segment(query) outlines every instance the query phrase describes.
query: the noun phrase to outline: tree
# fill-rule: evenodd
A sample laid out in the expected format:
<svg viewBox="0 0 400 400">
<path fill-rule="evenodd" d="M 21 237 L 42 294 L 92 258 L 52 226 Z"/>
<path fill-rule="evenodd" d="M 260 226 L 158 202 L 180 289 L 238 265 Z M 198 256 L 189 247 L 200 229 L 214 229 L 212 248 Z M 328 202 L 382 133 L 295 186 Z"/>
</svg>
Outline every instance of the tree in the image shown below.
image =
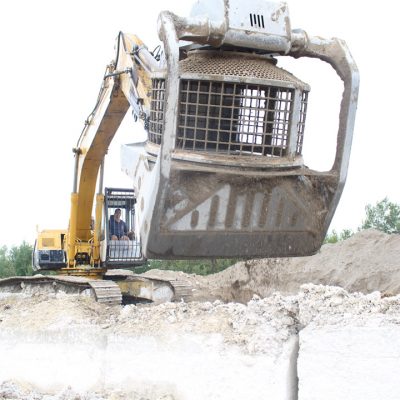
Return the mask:
<svg viewBox="0 0 400 400">
<path fill-rule="evenodd" d="M 373 228 L 390 234 L 395 233 L 400 233 L 400 205 L 389 201 L 387 197 L 382 200 L 378 202 L 373 206 L 369 204 L 365 207 L 366 213 L 366 219 L 362 223 L 361 229 L 366 229 Z"/>
<path fill-rule="evenodd" d="M 32 267 L 32 250 L 33 252 L 32 246 L 24 241 L 19 247 L 15 246 L 11 248 L 9 258 L 15 269 L 16 275 L 23 276 L 28 275 L 32 275 L 33 272 Z"/>
<path fill-rule="evenodd" d="M 351 237 L 353 235 L 353 231 L 349 229 L 344 229 L 339 233 L 335 231 L 337 230 L 332 230 L 332 232 L 327 234 L 325 238 L 324 243 L 337 243 L 338 241 L 342 241 L 347 239 Z"/>
<path fill-rule="evenodd" d="M 0 248 L 0 278 L 3 277 L 7 277 L 12 276 L 14 271 L 11 263 L 8 257 L 7 247 L 5 246 L 4 246 Z"/>
<path fill-rule="evenodd" d="M 6 277 L 20 275 L 18 276 L 32 275 L 33 272 L 31 264 L 32 250 L 33 252 L 32 246 L 25 242 L 24 242 L 19 246 L 13 246 L 9 251 L 6 246 L 0 247 L 0 277 Z"/>
</svg>

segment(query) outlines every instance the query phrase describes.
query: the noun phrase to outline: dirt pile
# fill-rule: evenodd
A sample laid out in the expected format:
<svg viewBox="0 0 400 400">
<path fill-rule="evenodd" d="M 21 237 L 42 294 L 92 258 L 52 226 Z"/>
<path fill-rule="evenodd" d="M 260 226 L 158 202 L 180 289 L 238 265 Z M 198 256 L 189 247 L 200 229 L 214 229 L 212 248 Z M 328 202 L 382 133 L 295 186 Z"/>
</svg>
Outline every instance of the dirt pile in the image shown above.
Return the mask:
<svg viewBox="0 0 400 400">
<path fill-rule="evenodd" d="M 0 338 L 8 332 L 24 331 L 27 336 L 34 337 L 39 333 L 45 331 L 67 335 L 78 328 L 82 331 L 90 329 L 109 335 L 153 336 L 159 338 L 169 338 L 177 334 L 220 335 L 225 345 L 238 345 L 242 352 L 248 354 L 279 353 L 281 343 L 297 330 L 295 316 L 298 307 L 294 298 L 285 298 L 279 295 L 262 300 L 256 296 L 246 305 L 239 303 L 223 303 L 218 300 L 214 302 L 166 303 L 158 305 L 133 305 L 108 307 L 95 302 L 92 298 L 60 293 L 56 295 L 47 296 L 43 294 L 29 296 L 13 295 L 0 297 Z M 273 336 L 275 344 L 270 343 Z M 273 320 L 273 327 L 268 325 Z"/>
<path fill-rule="evenodd" d="M 149 271 L 148 275 L 173 279 L 177 277 L 190 281 L 194 287 L 193 296 L 194 300 L 203 301 L 213 301 L 218 299 L 225 302 L 234 301 L 245 303 L 249 301 L 255 294 L 261 297 L 266 297 L 277 291 L 283 294 L 293 294 L 297 293 L 301 285 L 308 283 L 336 286 L 340 286 L 350 292 L 370 293 L 374 291 L 379 291 L 388 295 L 400 293 L 400 235 L 388 235 L 382 232 L 374 230 L 366 230 L 358 233 L 347 240 L 334 244 L 325 244 L 315 256 L 296 258 L 259 259 L 241 262 L 219 273 L 205 277 L 167 271 Z"/>
</svg>

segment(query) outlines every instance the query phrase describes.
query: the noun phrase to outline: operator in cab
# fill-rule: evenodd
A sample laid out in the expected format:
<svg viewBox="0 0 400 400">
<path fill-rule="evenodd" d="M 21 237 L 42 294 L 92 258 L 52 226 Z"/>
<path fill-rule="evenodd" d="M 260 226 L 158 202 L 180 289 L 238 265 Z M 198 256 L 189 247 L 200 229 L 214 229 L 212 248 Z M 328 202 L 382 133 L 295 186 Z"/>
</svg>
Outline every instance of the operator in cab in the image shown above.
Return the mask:
<svg viewBox="0 0 400 400">
<path fill-rule="evenodd" d="M 126 223 L 121 219 L 121 209 L 117 208 L 115 211 L 114 215 L 110 217 L 110 222 L 109 220 L 110 228 L 110 239 L 113 240 L 129 240 L 129 235 Z"/>
</svg>

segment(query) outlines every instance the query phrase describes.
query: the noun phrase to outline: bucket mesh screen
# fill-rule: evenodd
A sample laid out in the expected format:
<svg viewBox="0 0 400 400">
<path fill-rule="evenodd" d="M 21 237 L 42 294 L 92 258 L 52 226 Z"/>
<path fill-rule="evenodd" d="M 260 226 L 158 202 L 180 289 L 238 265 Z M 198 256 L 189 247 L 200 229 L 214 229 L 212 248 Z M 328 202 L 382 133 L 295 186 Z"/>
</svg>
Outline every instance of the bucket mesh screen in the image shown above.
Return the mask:
<svg viewBox="0 0 400 400">
<path fill-rule="evenodd" d="M 230 154 L 242 154 L 278 156 L 286 156 L 288 142 L 289 124 L 293 101 L 294 91 L 288 88 L 262 85 L 194 80 L 181 80 L 181 86 L 179 108 L 179 120 L 176 144 L 177 148 L 201 151 L 212 151 Z"/>
<path fill-rule="evenodd" d="M 302 152 L 309 86 L 290 73 L 275 66 L 272 61 L 255 55 L 201 51 L 190 53 L 187 58 L 179 62 L 180 75 L 187 75 L 179 82 L 178 124 L 176 134 L 176 148 L 188 150 L 221 153 L 232 155 L 257 155 L 273 157 L 284 157 L 289 155 L 289 132 L 296 128 L 297 136 L 293 138 L 295 151 L 299 156 Z M 157 78 L 152 80 L 152 94 L 149 124 L 149 141 L 160 145 L 164 132 L 164 125 L 166 101 L 166 80 Z M 293 108 L 300 93 L 300 109 L 293 114 Z M 248 82 L 256 79 L 260 82 Z M 299 116 L 293 121 L 293 115 Z M 229 77 L 234 78 L 229 83 Z M 294 87 L 299 89 L 296 93 Z M 290 145 L 291 152 L 294 147 Z"/>
<path fill-rule="evenodd" d="M 161 140 L 163 131 L 164 118 L 165 100 L 165 79 L 152 79 L 152 86 L 151 107 L 149 123 L 149 140 L 154 143 L 161 144 Z"/>
<path fill-rule="evenodd" d="M 274 65 L 273 61 L 256 55 L 242 54 L 231 52 L 198 51 L 189 53 L 187 58 L 179 62 L 180 70 L 181 74 L 189 74 L 208 75 L 228 77 L 240 77 L 244 79 L 252 78 L 266 80 L 280 81 L 293 84 L 296 87 L 305 87 L 306 84 L 287 71 Z"/>
<path fill-rule="evenodd" d="M 301 96 L 301 100 L 300 117 L 298 124 L 298 136 L 297 141 L 296 154 L 300 155 L 302 152 L 303 143 L 305 126 L 305 122 L 307 109 L 308 93 L 307 91 L 304 91 Z"/>
</svg>

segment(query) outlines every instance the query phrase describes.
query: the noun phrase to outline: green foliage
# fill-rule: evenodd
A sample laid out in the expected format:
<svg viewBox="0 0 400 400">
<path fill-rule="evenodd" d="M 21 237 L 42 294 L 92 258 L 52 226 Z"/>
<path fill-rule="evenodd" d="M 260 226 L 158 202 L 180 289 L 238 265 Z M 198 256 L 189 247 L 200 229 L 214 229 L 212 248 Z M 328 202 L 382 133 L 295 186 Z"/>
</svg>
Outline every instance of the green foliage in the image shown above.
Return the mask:
<svg viewBox="0 0 400 400">
<path fill-rule="evenodd" d="M 325 238 L 324 243 L 337 243 L 337 242 L 345 240 L 351 237 L 354 233 L 352 230 L 348 229 L 345 229 L 340 232 L 336 232 L 336 230 L 332 230 L 332 232 L 327 234 Z"/>
<path fill-rule="evenodd" d="M 14 246 L 8 250 L 6 246 L 0 247 L 0 277 L 20 276 L 31 275 L 33 274 L 31 263 L 32 252 L 33 250 L 32 246 L 25 242 L 24 242 L 19 246 Z"/>
<path fill-rule="evenodd" d="M 390 234 L 395 233 L 400 233 L 400 205 L 389 201 L 387 197 L 382 200 L 378 202 L 374 205 L 369 204 L 365 207 L 366 213 L 366 217 L 362 224 L 361 229 L 366 229 L 373 228 Z"/>
<path fill-rule="evenodd" d="M 392 203 L 387 197 L 373 205 L 369 204 L 365 207 L 366 215 L 362 223 L 361 227 L 358 228 L 358 231 L 372 228 L 391 234 L 396 233 L 400 233 L 400 204 Z M 344 229 L 339 233 L 334 230 L 327 234 L 324 243 L 336 243 L 350 237 L 355 233 L 349 229 Z"/>
<path fill-rule="evenodd" d="M 7 248 L 8 247 L 4 246 L 0 248 L 0 277 L 6 277 L 14 275 L 12 273 L 13 269 L 7 253 Z"/>
<path fill-rule="evenodd" d="M 234 259 L 215 259 L 209 260 L 175 260 L 171 261 L 161 260 L 149 260 L 146 265 L 136 269 L 135 270 L 136 273 L 141 273 L 151 269 L 171 270 L 178 271 L 182 271 L 189 274 L 206 275 L 216 273 L 221 271 L 234 264 L 240 260 Z"/>
</svg>

